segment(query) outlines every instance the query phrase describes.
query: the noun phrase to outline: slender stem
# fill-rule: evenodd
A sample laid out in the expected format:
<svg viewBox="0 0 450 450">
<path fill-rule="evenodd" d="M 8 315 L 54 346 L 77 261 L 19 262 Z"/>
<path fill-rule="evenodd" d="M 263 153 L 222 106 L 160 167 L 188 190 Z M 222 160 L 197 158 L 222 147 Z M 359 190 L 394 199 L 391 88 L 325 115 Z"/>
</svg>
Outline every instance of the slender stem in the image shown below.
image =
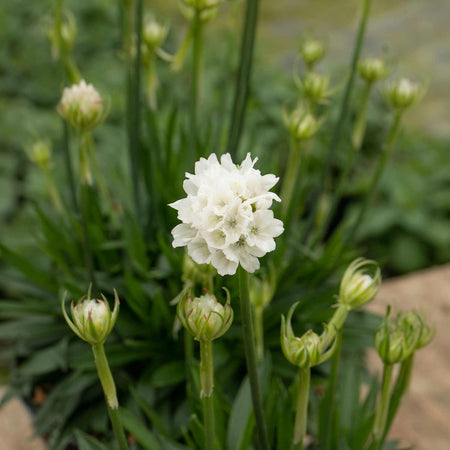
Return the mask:
<svg viewBox="0 0 450 450">
<path fill-rule="evenodd" d="M 344 323 L 348 315 L 349 311 L 348 307 L 340 303 L 333 316 L 330 321 L 329 325 L 332 329 L 335 327 L 338 332 L 342 329 Z M 327 339 L 324 344 L 324 348 L 328 347 L 331 343 L 333 339 L 332 335 L 328 334 Z"/>
<path fill-rule="evenodd" d="M 401 363 L 400 370 L 395 383 L 392 393 L 390 402 L 388 415 L 384 431 L 383 432 L 383 439 L 382 444 L 389 431 L 402 399 L 408 388 L 410 384 L 411 377 L 414 360 L 414 353 L 406 359 Z"/>
<path fill-rule="evenodd" d="M 250 302 L 249 293 L 249 284 L 248 273 L 241 267 L 239 267 L 239 285 L 243 335 L 246 360 L 252 398 L 253 408 L 260 447 L 263 450 L 269 450 L 269 447 L 263 409 L 260 387 L 257 370 L 257 365 L 255 347 L 255 342 Z"/>
<path fill-rule="evenodd" d="M 339 116 L 333 131 L 329 146 L 324 170 L 322 174 L 320 191 L 315 201 L 308 225 L 309 231 L 316 221 L 315 219 L 319 209 L 319 202 L 317 201 L 322 195 L 326 188 L 326 183 L 331 170 L 334 157 L 339 147 L 342 131 L 348 115 L 348 108 L 354 84 L 357 66 L 363 42 L 372 0 L 364 0 L 363 8 L 356 41 L 352 56 L 351 67 L 350 73 L 340 107 Z"/>
<path fill-rule="evenodd" d="M 93 180 L 89 162 L 88 154 L 89 150 L 89 132 L 83 132 L 79 134 L 78 138 L 79 140 L 79 178 L 80 184 L 85 185 L 93 185 Z"/>
<path fill-rule="evenodd" d="M 122 424 L 121 424 L 118 412 L 118 403 L 115 385 L 104 350 L 103 344 L 96 344 L 92 346 L 95 362 L 99 379 L 105 396 L 107 407 L 113 430 L 119 446 L 119 450 L 128 450 L 127 442 Z"/>
<path fill-rule="evenodd" d="M 308 401 L 309 397 L 310 379 L 310 369 L 309 367 L 305 369 L 300 368 L 299 373 L 299 384 L 297 393 L 296 406 L 293 440 L 294 450 L 303 450 L 303 443 L 306 433 Z"/>
<path fill-rule="evenodd" d="M 77 199 L 76 188 L 73 171 L 71 153 L 70 154 L 69 135 L 69 128 L 66 121 L 62 119 L 63 129 L 63 152 L 66 172 L 66 176 L 68 181 L 71 201 L 73 209 L 77 212 L 78 206 Z"/>
<path fill-rule="evenodd" d="M 215 433 L 214 400 L 213 395 L 214 381 L 213 362 L 212 341 L 200 341 L 200 377 L 201 391 L 200 395 L 203 404 L 205 440 L 205 450 L 214 450 L 215 446 Z"/>
<path fill-rule="evenodd" d="M 241 50 L 239 68 L 236 81 L 233 107 L 232 109 L 227 150 L 234 158 L 236 156 L 244 122 L 250 82 L 253 58 L 254 45 L 258 16 L 259 0 L 247 0 L 243 35 L 241 45 Z"/>
<path fill-rule="evenodd" d="M 281 192 L 282 206 L 282 216 L 285 221 L 288 215 L 291 208 L 292 194 L 293 196 L 294 189 L 297 182 L 301 159 L 301 142 L 297 140 L 291 145 L 290 152 L 285 177 Z"/>
<path fill-rule="evenodd" d="M 48 193 L 53 204 L 57 212 L 61 214 L 63 210 L 61 199 L 52 175 L 51 170 L 47 168 L 43 170 L 43 172 Z"/>
<path fill-rule="evenodd" d="M 193 154 L 196 154 L 198 146 L 198 137 L 199 133 L 198 126 L 198 106 L 200 98 L 201 77 L 202 61 L 202 32 L 203 24 L 200 16 L 201 12 L 197 7 L 195 11 L 192 24 L 193 30 L 193 45 L 192 49 L 193 53 L 192 62 L 192 75 L 191 98 L 191 130 L 192 136 Z"/>
<path fill-rule="evenodd" d="M 389 408 L 390 398 L 390 388 L 393 369 L 393 364 L 384 364 L 381 394 L 375 418 L 374 426 L 372 432 L 372 443 L 370 448 L 373 450 L 379 450 L 381 447 L 384 431 L 386 425 Z"/>
<path fill-rule="evenodd" d="M 342 344 L 342 328 L 337 331 L 337 340 L 335 349 L 331 361 L 331 366 L 328 389 L 325 395 L 326 405 L 326 414 L 325 429 L 321 431 L 324 436 L 323 441 L 323 449 L 328 450 L 332 448 L 332 441 L 331 441 L 333 418 L 335 413 L 336 393 L 340 359 Z"/>
<path fill-rule="evenodd" d="M 368 208 L 374 195 L 377 190 L 379 182 L 393 149 L 400 125 L 402 114 L 402 110 L 396 112 L 388 137 L 385 147 L 378 162 L 378 164 L 373 178 L 370 185 L 369 190 L 362 204 L 356 220 L 350 230 L 348 237 L 349 238 L 355 239 L 357 231 L 362 223 Z"/>
<path fill-rule="evenodd" d="M 88 280 L 92 287 L 95 293 L 97 287 L 94 269 L 94 262 L 90 242 L 88 226 L 88 221 L 90 206 L 90 198 L 91 192 L 89 191 L 93 188 L 87 185 L 83 184 L 81 186 L 81 221 L 83 236 L 83 248 L 87 273 Z"/>
<path fill-rule="evenodd" d="M 257 361 L 260 362 L 264 359 L 264 336 L 263 307 L 253 307 L 253 314 L 255 335 L 256 353 Z"/>
<path fill-rule="evenodd" d="M 353 132 L 352 139 L 354 150 L 359 151 L 361 147 L 364 137 L 366 128 L 367 118 L 367 112 L 368 102 L 372 86 L 372 82 L 366 82 L 364 89 L 361 96 L 361 102 L 358 116 L 356 120 Z"/>
</svg>

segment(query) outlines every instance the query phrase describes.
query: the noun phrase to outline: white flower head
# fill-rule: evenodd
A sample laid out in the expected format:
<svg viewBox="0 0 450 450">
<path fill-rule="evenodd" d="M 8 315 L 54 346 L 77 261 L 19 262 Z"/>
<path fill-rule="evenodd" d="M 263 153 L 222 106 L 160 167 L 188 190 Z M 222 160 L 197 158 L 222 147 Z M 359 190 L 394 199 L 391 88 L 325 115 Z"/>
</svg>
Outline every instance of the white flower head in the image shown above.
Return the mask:
<svg viewBox="0 0 450 450">
<path fill-rule="evenodd" d="M 284 231 L 283 223 L 274 217 L 270 207 L 273 201 L 281 201 L 279 197 L 269 190 L 279 181 L 273 174 L 261 175 L 260 171 L 254 168 L 257 158 L 252 159 L 249 152 L 240 166 L 234 164 L 229 154 L 223 155 L 219 161 L 215 154 L 211 154 L 208 159 L 202 158 L 196 163 L 194 175 L 187 172 L 183 187 L 188 196 L 169 205 L 178 211 L 178 218 L 183 222 L 172 229 L 173 247 L 187 246 L 189 256 L 198 264 L 212 264 L 220 275 L 235 274 L 239 264 L 247 271 L 252 273 L 259 268 L 259 258 L 276 248 L 274 239 Z"/>
<path fill-rule="evenodd" d="M 63 118 L 80 131 L 88 131 L 99 125 L 105 120 L 107 113 L 105 110 L 103 99 L 92 84 L 88 84 L 82 79 L 80 83 L 64 88 L 62 96 L 57 108 L 58 111 Z"/>
</svg>

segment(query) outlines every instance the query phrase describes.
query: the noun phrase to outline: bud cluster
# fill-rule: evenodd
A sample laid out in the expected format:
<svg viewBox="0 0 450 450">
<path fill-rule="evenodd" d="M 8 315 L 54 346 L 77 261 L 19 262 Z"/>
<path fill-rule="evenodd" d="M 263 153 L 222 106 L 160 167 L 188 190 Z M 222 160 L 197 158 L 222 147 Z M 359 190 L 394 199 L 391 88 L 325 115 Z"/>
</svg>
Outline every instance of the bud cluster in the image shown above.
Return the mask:
<svg viewBox="0 0 450 450">
<path fill-rule="evenodd" d="M 102 98 L 92 84 L 87 84 L 83 79 L 80 83 L 64 88 L 62 96 L 57 108 L 60 115 L 74 127 L 81 132 L 89 131 L 101 124 L 105 120 L 107 113 L 104 107 L 104 103 Z"/>
<path fill-rule="evenodd" d="M 177 315 L 182 325 L 193 335 L 196 340 L 203 341 L 211 341 L 220 337 L 228 330 L 232 323 L 233 319 L 233 311 L 230 304 L 229 292 L 227 291 L 227 300 L 225 305 L 220 304 L 214 295 L 207 293 L 199 297 L 192 298 L 189 294 L 185 295 L 178 303 L 177 308 Z"/>
<path fill-rule="evenodd" d="M 378 292 L 381 282 L 381 272 L 376 262 L 362 258 L 358 258 L 349 265 L 341 281 L 338 303 L 345 305 L 349 309 L 356 309 L 361 307 L 373 300 Z"/>
<path fill-rule="evenodd" d="M 361 77 L 369 83 L 372 83 L 386 76 L 388 72 L 384 60 L 380 58 L 367 58 L 358 62 L 358 71 Z"/>
<path fill-rule="evenodd" d="M 294 365 L 299 367 L 305 369 L 315 366 L 324 362 L 333 354 L 336 344 L 336 329 L 329 325 L 325 325 L 325 329 L 320 336 L 311 330 L 309 330 L 300 337 L 296 337 L 292 329 L 291 320 L 298 303 L 295 303 L 290 309 L 286 318 L 282 315 L 281 330 L 281 346 L 286 359 Z"/>
<path fill-rule="evenodd" d="M 312 137 L 317 131 L 321 123 L 316 117 L 307 110 L 304 106 L 301 105 L 289 113 L 285 109 L 283 112 L 283 120 L 286 126 L 289 130 L 291 134 L 296 140 L 300 141 L 308 139 Z"/>
<path fill-rule="evenodd" d="M 409 357 L 417 350 L 429 344 L 432 340 L 436 330 L 426 325 L 421 315 L 413 312 L 400 312 L 393 318 L 390 317 L 390 311 L 389 307 L 387 313 L 382 323 L 375 336 L 375 346 L 381 358 L 385 364 L 393 364 L 401 362 Z"/>
<path fill-rule="evenodd" d="M 114 292 L 115 296 L 114 310 L 110 311 L 109 303 L 102 294 L 102 299 L 90 299 L 90 291 L 87 297 L 82 297 L 75 306 L 73 300 L 71 303 L 71 320 L 65 309 L 65 295 L 62 300 L 62 309 L 64 317 L 66 321 L 74 333 L 79 337 L 92 345 L 101 344 L 105 341 L 113 328 L 118 317 L 120 301 L 116 292 Z"/>
<path fill-rule="evenodd" d="M 325 45 L 321 41 L 311 38 L 307 38 L 302 41 L 300 48 L 300 54 L 305 64 L 311 69 L 318 61 L 322 59 L 325 54 Z"/>
<path fill-rule="evenodd" d="M 403 110 L 411 106 L 420 101 L 425 92 L 424 86 L 407 78 L 399 78 L 386 84 L 384 91 L 384 95 L 389 105 L 393 108 L 399 110 Z"/>
</svg>

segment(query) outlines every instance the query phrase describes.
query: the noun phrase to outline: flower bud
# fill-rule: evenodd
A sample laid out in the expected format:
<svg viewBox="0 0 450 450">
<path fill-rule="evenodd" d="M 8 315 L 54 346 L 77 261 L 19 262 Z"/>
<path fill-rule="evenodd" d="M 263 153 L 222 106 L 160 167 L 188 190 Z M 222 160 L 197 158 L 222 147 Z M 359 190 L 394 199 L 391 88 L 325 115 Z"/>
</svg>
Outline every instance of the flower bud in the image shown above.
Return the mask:
<svg viewBox="0 0 450 450">
<path fill-rule="evenodd" d="M 230 304 L 228 290 L 227 293 L 227 300 L 224 306 L 218 301 L 214 295 L 207 293 L 199 297 L 192 298 L 189 294 L 185 295 L 178 303 L 177 308 L 177 315 L 182 325 L 193 335 L 196 340 L 203 341 L 211 341 L 220 337 L 229 329 L 233 320 L 233 311 Z"/>
<path fill-rule="evenodd" d="M 309 100 L 315 103 L 319 102 L 324 100 L 330 96 L 329 85 L 330 80 L 328 76 L 313 72 L 308 72 L 305 76 L 301 82 L 301 89 L 305 97 Z"/>
<path fill-rule="evenodd" d="M 386 84 L 384 91 L 384 96 L 392 108 L 401 110 L 409 107 L 416 103 L 418 103 L 425 93 L 425 89 L 423 85 L 405 78 L 400 78 Z"/>
<path fill-rule="evenodd" d="M 216 16 L 219 5 L 225 0 L 183 0 L 179 3 L 182 14 L 189 20 L 192 20 L 195 14 L 196 9 L 199 13 L 199 17 L 202 22 L 207 22 L 211 20 Z"/>
<path fill-rule="evenodd" d="M 286 320 L 282 314 L 281 331 L 281 346 L 286 359 L 294 365 L 304 369 L 309 368 L 322 363 L 328 359 L 333 354 L 336 343 L 336 329 L 326 325 L 324 332 L 319 336 L 311 330 L 309 330 L 299 338 L 294 335 L 291 324 L 292 315 L 298 304 L 298 302 L 290 307 Z"/>
<path fill-rule="evenodd" d="M 325 45 L 320 41 L 312 38 L 304 39 L 300 46 L 300 54 L 303 60 L 308 67 L 312 68 L 315 63 L 322 59 L 325 53 Z"/>
<path fill-rule="evenodd" d="M 214 268 L 211 264 L 198 264 L 194 262 L 187 252 L 185 252 L 182 267 L 182 280 L 185 284 L 189 284 L 191 286 L 198 284 L 204 287 L 210 285 L 210 281 L 214 276 L 216 272 Z"/>
<path fill-rule="evenodd" d="M 308 139 L 312 137 L 317 131 L 320 125 L 320 121 L 317 119 L 302 106 L 301 105 L 288 114 L 286 110 L 283 111 L 283 119 L 287 127 L 294 138 L 300 141 Z"/>
<path fill-rule="evenodd" d="M 362 258 L 356 258 L 349 266 L 345 272 L 341 282 L 338 302 L 347 306 L 348 309 L 356 309 L 361 307 L 373 300 L 378 292 L 381 282 L 381 272 L 376 262 Z"/>
<path fill-rule="evenodd" d="M 420 337 L 417 342 L 416 349 L 417 350 L 426 346 L 430 344 L 434 337 L 436 331 L 435 327 L 430 327 L 425 321 L 425 317 L 423 313 L 409 312 L 404 313 L 399 313 L 400 319 L 403 327 L 412 331 L 409 332 L 414 332 L 414 330 L 421 327 Z"/>
<path fill-rule="evenodd" d="M 408 313 L 400 312 L 393 318 L 389 317 L 390 313 L 390 308 L 389 306 L 386 315 L 380 327 L 375 335 L 375 346 L 381 358 L 385 364 L 395 364 L 403 361 L 413 354 L 414 351 L 418 349 L 423 329 L 423 323 L 419 315 L 414 313 Z"/>
<path fill-rule="evenodd" d="M 380 58 L 367 58 L 358 62 L 358 71 L 361 77 L 367 81 L 367 82 L 372 83 L 386 76 L 388 71 L 387 70 L 384 60 Z"/>
<path fill-rule="evenodd" d="M 25 149 L 27 155 L 32 163 L 33 163 L 42 170 L 48 170 L 51 165 L 51 149 L 50 144 L 42 140 L 38 140 L 33 144 Z"/>
<path fill-rule="evenodd" d="M 107 113 L 104 109 L 104 103 L 102 98 L 92 84 L 87 84 L 83 79 L 79 84 L 75 84 L 70 87 L 64 88 L 62 96 L 57 108 L 59 114 L 80 132 L 88 131 L 99 125 L 105 120 Z"/>
<path fill-rule="evenodd" d="M 65 18 L 66 20 L 62 22 L 60 32 L 61 42 L 62 48 L 65 54 L 70 53 L 74 45 L 76 39 L 77 29 L 75 18 L 72 13 L 66 11 Z"/>
<path fill-rule="evenodd" d="M 117 294 L 114 290 L 115 298 L 114 310 L 111 312 L 108 301 L 102 294 L 102 299 L 90 299 L 90 291 L 87 297 L 82 297 L 75 306 L 73 300 L 71 303 L 71 320 L 65 310 L 65 294 L 62 300 L 62 309 L 64 317 L 70 327 L 78 337 L 93 345 L 98 344 L 102 344 L 107 338 L 115 324 L 118 316 L 120 302 Z"/>
<path fill-rule="evenodd" d="M 142 38 L 144 43 L 151 49 L 155 49 L 159 47 L 163 43 L 166 38 L 168 33 L 168 29 L 167 25 L 162 25 L 152 18 L 151 18 L 146 21 L 144 25 Z"/>
</svg>

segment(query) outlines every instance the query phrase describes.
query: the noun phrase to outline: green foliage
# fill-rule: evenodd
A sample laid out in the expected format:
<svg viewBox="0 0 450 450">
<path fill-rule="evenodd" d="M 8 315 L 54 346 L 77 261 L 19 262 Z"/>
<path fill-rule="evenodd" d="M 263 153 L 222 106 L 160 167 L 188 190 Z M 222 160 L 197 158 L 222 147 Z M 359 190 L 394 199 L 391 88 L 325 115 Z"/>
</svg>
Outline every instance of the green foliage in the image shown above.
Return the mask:
<svg viewBox="0 0 450 450">
<path fill-rule="evenodd" d="M 73 55 L 86 79 L 111 97 L 112 109 L 107 122 L 94 132 L 94 142 L 107 195 L 99 187 L 81 189 L 77 180 L 76 136 L 63 128 L 55 110 L 65 72 L 50 56 L 43 35 L 45 13 L 50 20 L 51 3 L 16 1 L 0 12 L 4 47 L 0 53 L 1 91 L 9 102 L 0 102 L 2 147 L 10 149 L 3 162 L 1 182 L 16 192 L 10 203 L 0 205 L 8 224 L 2 226 L 0 282 L 3 299 L 0 303 L 0 337 L 8 350 L 3 357 L 13 359 L 9 395 L 19 395 L 32 404 L 37 392 L 44 392 L 44 403 L 34 405 L 36 432 L 45 436 L 53 450 L 77 444 L 80 450 L 98 450 L 112 446 L 106 408 L 89 346 L 77 339 L 63 321 L 59 301 L 65 290 L 74 301 L 86 293 L 92 280 L 95 296 L 101 292 L 111 299 L 116 288 L 122 303 L 117 324 L 104 347 L 117 385 L 122 423 L 139 448 L 179 450 L 200 448 L 204 441 L 199 397 L 198 346 L 194 346 L 194 357 L 184 359 L 189 340 L 176 326 L 174 300 L 184 287 L 181 281 L 183 253 L 172 249 L 170 231 L 177 222 L 174 211 L 166 205 L 181 197 L 184 172 L 191 172 L 198 157 L 226 150 L 235 72 L 235 41 L 223 30 L 206 42 L 204 81 L 199 105 L 197 138 L 193 144 L 186 85 L 191 81 L 187 70 L 178 75 L 159 64 L 161 86 L 158 92 L 160 108 L 156 113 L 147 106 L 143 95 L 133 102 L 132 120 L 126 117 L 127 79 L 133 80 L 134 95 L 137 91 L 139 70 L 126 72 L 120 32 L 122 14 L 109 2 L 66 2 L 80 25 Z M 336 122 L 338 112 L 334 100 L 316 139 L 305 152 L 307 168 L 297 186 L 295 201 L 284 235 L 277 240 L 277 252 L 262 259 L 262 267 L 276 266 L 279 275 L 274 299 L 264 311 L 265 362 L 261 371 L 269 438 L 272 448 L 287 449 L 291 443 L 295 392 L 295 371 L 282 356 L 279 342 L 280 318 L 294 302 L 300 301 L 293 321 L 298 335 L 311 328 L 318 332 L 331 316 L 339 278 L 348 262 L 356 256 L 355 242 L 345 241 L 345 233 L 365 191 L 386 132 L 385 111 L 379 104 L 368 122 L 368 133 L 331 222 L 311 221 L 310 211 L 317 196 L 330 138 L 330 126 Z M 448 155 L 439 141 L 402 137 L 393 163 L 386 172 L 379 194 L 362 227 L 360 244 L 369 248 L 368 256 L 382 260 L 392 274 L 447 260 L 450 199 L 448 195 Z M 378 318 L 363 312 L 350 313 L 343 339 L 344 354 L 337 391 L 338 405 L 330 430 L 333 449 L 362 448 L 370 437 L 378 384 L 368 376 L 361 361 L 364 349 L 371 345 Z M 246 377 L 236 279 L 215 277 L 216 291 L 223 285 L 230 289 L 236 320 L 227 334 L 214 344 L 215 375 L 215 413 L 218 449 L 251 449 L 255 425 L 251 410 L 249 381 Z M 281 121 L 281 105 L 298 100 L 294 85 L 264 65 L 261 57 L 254 75 L 239 158 L 249 151 L 259 158 L 262 173 L 285 174 L 290 139 Z M 62 215 L 55 210 L 46 196 L 38 170 L 25 166 L 21 146 L 38 134 L 53 141 L 53 174 L 64 204 Z M 310 432 L 315 439 L 324 421 L 321 397 L 329 371 L 329 362 L 313 372 Z M 350 142 L 346 137 L 337 150 L 330 174 L 333 186 L 344 165 Z M 171 31 L 167 48 L 173 50 L 178 36 Z M 126 136 L 129 132 L 133 165 L 128 161 Z M 368 384 L 368 394 L 361 399 L 359 383 Z M 350 136 L 351 123 L 346 123 L 342 135 Z M 15 48 L 13 58 L 4 54 L 5 48 Z"/>
</svg>

